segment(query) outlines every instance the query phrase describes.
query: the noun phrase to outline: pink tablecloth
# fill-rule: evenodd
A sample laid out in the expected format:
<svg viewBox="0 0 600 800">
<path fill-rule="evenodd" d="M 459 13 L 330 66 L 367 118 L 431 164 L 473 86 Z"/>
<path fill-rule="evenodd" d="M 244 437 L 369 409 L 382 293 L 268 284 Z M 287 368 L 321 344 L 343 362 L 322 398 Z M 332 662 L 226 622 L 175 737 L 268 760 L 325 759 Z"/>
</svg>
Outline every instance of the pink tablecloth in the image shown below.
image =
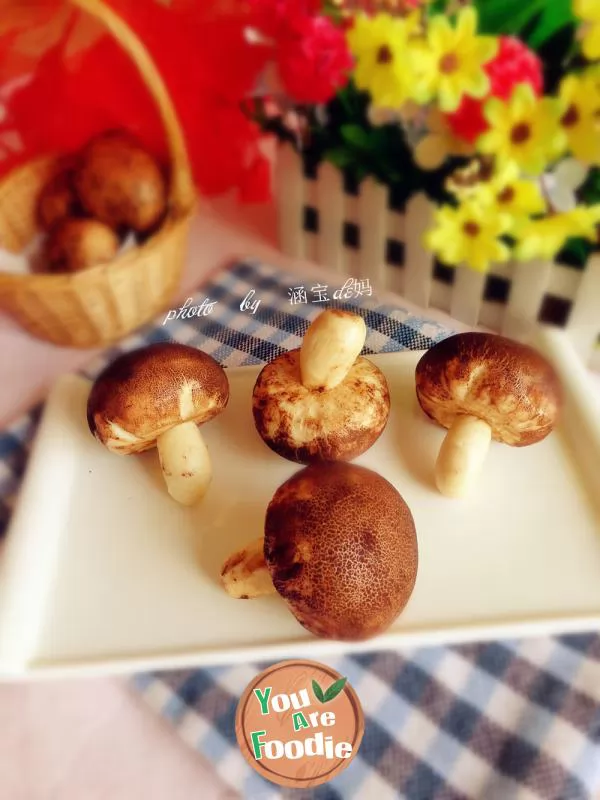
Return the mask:
<svg viewBox="0 0 600 800">
<path fill-rule="evenodd" d="M 94 679 L 92 692 L 89 681 L 72 681 L 56 683 L 0 685 L 0 800 L 194 800 L 223 800 L 234 797 L 223 785 L 207 762 L 182 744 L 169 728 L 142 705 L 123 679 Z M 16 328 L 9 319 L 0 315 L 0 429 L 44 397 L 57 375 L 78 368 L 93 357 L 93 351 L 62 350 L 35 340 Z M 267 207 L 248 209 L 240 220 L 230 203 L 220 204 L 220 213 L 208 207 L 195 225 L 182 291 L 183 296 L 224 261 L 240 254 L 277 256 L 270 242 L 274 213 Z"/>
<path fill-rule="evenodd" d="M 211 768 L 196 753 L 184 746 L 164 723 L 140 704 L 124 683 L 115 679 L 94 679 L 92 692 L 89 681 L 9 685 L 0 686 L 0 796 L 4 800 L 194 800 L 229 800 L 236 796 L 225 789 Z"/>
</svg>

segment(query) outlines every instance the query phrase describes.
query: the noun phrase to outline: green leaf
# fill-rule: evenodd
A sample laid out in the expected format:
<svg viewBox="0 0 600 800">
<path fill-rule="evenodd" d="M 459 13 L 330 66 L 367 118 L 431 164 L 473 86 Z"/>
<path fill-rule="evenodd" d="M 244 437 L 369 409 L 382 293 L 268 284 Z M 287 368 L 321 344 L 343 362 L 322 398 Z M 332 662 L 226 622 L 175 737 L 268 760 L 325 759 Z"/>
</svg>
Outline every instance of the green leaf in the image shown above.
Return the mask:
<svg viewBox="0 0 600 800">
<path fill-rule="evenodd" d="M 340 90 L 332 101 L 332 103 L 338 103 L 341 107 L 342 111 L 348 116 L 352 115 L 355 103 L 355 94 L 353 85 L 350 81 L 345 87 Z"/>
<path fill-rule="evenodd" d="M 346 124 L 341 126 L 341 135 L 346 142 L 360 149 L 371 149 L 372 145 L 371 138 L 367 130 L 361 126 L 356 124 Z"/>
<path fill-rule="evenodd" d="M 552 0 L 552 2 L 543 2 L 539 11 L 539 21 L 535 26 L 530 36 L 527 37 L 527 44 L 534 49 L 537 49 L 564 28 L 576 23 L 572 8 L 572 0 Z"/>
<path fill-rule="evenodd" d="M 324 158 L 340 169 L 343 169 L 351 165 L 355 162 L 355 157 L 350 151 L 341 147 L 339 148 L 335 148 L 328 150 L 324 153 Z"/>
<path fill-rule="evenodd" d="M 565 74 L 577 72 L 577 60 L 579 56 L 575 25 L 567 25 L 558 31 L 536 49 L 543 66 L 545 94 L 555 94 Z M 532 29 L 531 34 L 536 31 Z"/>
<path fill-rule="evenodd" d="M 312 688 L 316 698 L 322 703 L 325 703 L 324 695 L 323 691 L 319 685 L 316 680 L 312 679 Z"/>
<path fill-rule="evenodd" d="M 426 12 L 429 17 L 434 16 L 440 14 L 445 14 L 447 10 L 449 0 L 431 0 L 426 6 Z"/>
<path fill-rule="evenodd" d="M 475 0 L 474 4 L 478 12 L 479 18 L 479 29 L 481 33 L 490 34 L 518 34 L 528 20 L 534 18 L 548 0 L 529 0 L 525 3 L 521 0 Z"/>
<path fill-rule="evenodd" d="M 324 697 L 324 701 L 325 703 L 329 702 L 339 695 L 343 689 L 347 681 L 347 678 L 343 677 L 332 684 L 326 691 Z"/>
<path fill-rule="evenodd" d="M 594 248 L 592 243 L 584 239 L 570 238 L 565 244 L 561 252 L 557 255 L 556 262 L 569 265 L 572 267 L 580 269 L 584 268 Z"/>
<path fill-rule="evenodd" d="M 521 39 L 527 43 L 527 39 L 531 32 L 536 30 L 541 18 L 542 10 L 534 5 L 533 9 L 527 4 L 511 17 L 510 21 L 507 21 L 506 27 L 507 33 L 518 34 Z"/>
<path fill-rule="evenodd" d="M 521 36 L 530 47 L 537 50 L 565 27 L 572 25 L 575 21 L 572 9 L 572 0 L 503 0 L 474 0 L 479 16 L 479 26 L 480 32 L 488 34 Z"/>
<path fill-rule="evenodd" d="M 593 167 L 588 174 L 586 181 L 579 193 L 581 198 L 586 205 L 592 205 L 600 203 L 600 168 L 596 167 Z"/>
</svg>

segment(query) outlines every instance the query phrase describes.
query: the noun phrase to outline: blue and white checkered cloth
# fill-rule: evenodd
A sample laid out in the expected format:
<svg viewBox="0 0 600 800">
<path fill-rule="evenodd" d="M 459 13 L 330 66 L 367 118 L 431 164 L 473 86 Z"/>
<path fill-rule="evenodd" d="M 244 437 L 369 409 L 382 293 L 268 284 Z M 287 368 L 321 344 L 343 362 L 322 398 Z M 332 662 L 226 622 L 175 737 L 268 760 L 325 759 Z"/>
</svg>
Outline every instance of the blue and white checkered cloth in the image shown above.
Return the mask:
<svg viewBox="0 0 600 800">
<path fill-rule="evenodd" d="M 600 797 L 600 636 L 590 635 L 419 649 L 408 653 L 378 652 L 324 660 L 348 678 L 362 702 L 366 718 L 365 738 L 352 765 L 329 783 L 312 791 L 282 790 L 259 777 L 245 762 L 235 742 L 234 723 L 237 701 L 249 682 L 267 663 L 134 676 L 133 685 L 150 707 L 168 721 L 180 737 L 210 762 L 235 796 L 257 800 L 287 797 L 322 800 L 354 799 L 459 800 L 586 800 Z M 175 319 L 163 326 L 163 317 L 106 353 L 85 371 L 91 377 L 118 353 L 147 343 L 172 339 L 201 347 L 227 367 L 261 363 L 299 344 L 308 323 L 319 311 L 321 305 L 310 301 L 312 284 L 305 283 L 309 303 L 292 305 L 288 290 L 300 283 L 297 277 L 263 265 L 242 262 L 217 275 L 196 297 L 189 308 L 206 298 L 217 303 L 210 316 Z M 449 333 L 436 323 L 410 315 L 400 308 L 378 305 L 375 297 L 362 297 L 359 304 L 368 326 L 367 353 L 426 348 Z M 8 520 L 39 414 L 39 408 L 0 435 L 0 530 Z M 240 303 L 253 288 L 260 305 L 255 315 L 240 310 Z M 198 797 L 209 799 L 199 785 Z"/>
</svg>

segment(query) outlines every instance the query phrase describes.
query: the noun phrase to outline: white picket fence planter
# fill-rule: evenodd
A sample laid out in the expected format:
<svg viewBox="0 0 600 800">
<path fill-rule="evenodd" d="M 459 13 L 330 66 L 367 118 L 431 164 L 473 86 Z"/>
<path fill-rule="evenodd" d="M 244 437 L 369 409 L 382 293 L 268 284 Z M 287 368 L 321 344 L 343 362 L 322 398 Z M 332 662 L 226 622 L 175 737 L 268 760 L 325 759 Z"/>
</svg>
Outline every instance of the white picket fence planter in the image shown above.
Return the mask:
<svg viewBox="0 0 600 800">
<path fill-rule="evenodd" d="M 275 177 L 280 249 L 289 256 L 310 260 L 342 276 L 370 280 L 373 289 L 393 291 L 422 308 L 436 308 L 473 327 L 481 326 L 517 339 L 527 338 L 537 324 L 553 324 L 565 329 L 586 364 L 600 369 L 600 256 L 593 257 L 584 271 L 556 263 L 542 261 L 494 265 L 487 276 L 466 268 L 450 269 L 442 267 L 422 245 L 423 235 L 430 225 L 433 207 L 424 196 L 414 197 L 403 212 L 391 210 L 388 189 L 371 179 L 364 180 L 357 195 L 345 193 L 342 173 L 329 163 L 321 164 L 314 179 L 305 177 L 302 161 L 293 148 L 285 144 L 279 150 Z"/>
</svg>

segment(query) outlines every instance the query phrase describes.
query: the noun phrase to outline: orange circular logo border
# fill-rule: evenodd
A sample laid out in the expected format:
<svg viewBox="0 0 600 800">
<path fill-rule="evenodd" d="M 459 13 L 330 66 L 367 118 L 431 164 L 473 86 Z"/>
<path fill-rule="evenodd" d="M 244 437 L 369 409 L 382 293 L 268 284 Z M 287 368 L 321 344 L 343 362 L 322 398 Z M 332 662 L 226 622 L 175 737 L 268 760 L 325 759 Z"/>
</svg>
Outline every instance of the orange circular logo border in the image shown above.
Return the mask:
<svg viewBox="0 0 600 800">
<path fill-rule="evenodd" d="M 355 690 L 346 682 L 340 693 L 349 703 L 353 715 L 354 731 L 343 739 L 351 745 L 352 751 L 348 757 L 337 757 L 334 762 L 327 771 L 305 777 L 295 777 L 289 774 L 282 774 L 255 757 L 248 728 L 246 724 L 249 714 L 249 704 L 251 699 L 255 697 L 255 689 L 266 682 L 274 675 L 296 668 L 313 673 L 315 677 L 323 674 L 335 682 L 343 677 L 334 669 L 321 663 L 304 659 L 278 662 L 257 675 L 247 686 L 238 703 L 235 720 L 235 734 L 242 754 L 249 765 L 265 779 L 280 786 L 291 788 L 311 788 L 327 783 L 347 768 L 356 756 L 364 735 L 365 722 L 362 708 Z M 306 759 L 312 757 L 304 755 L 297 763 L 306 764 Z M 297 738 L 301 734 L 294 729 Z M 287 758 L 284 763 L 291 764 Z"/>
</svg>

